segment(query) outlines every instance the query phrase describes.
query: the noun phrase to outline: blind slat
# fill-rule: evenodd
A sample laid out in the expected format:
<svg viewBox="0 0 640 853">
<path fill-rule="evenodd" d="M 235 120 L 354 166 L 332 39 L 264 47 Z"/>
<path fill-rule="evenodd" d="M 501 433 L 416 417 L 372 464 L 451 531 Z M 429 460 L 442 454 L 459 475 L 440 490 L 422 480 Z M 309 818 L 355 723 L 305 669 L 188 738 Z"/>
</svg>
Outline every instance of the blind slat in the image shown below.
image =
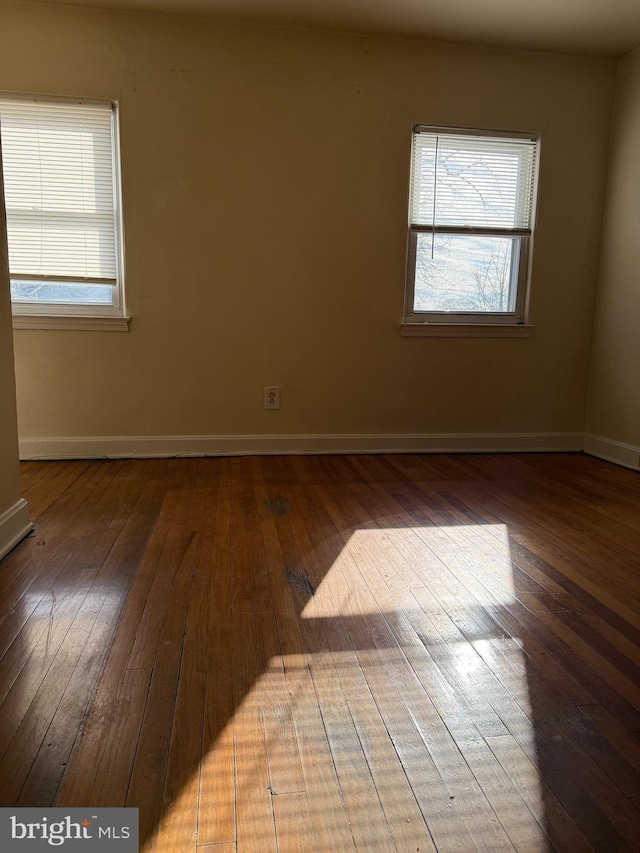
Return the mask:
<svg viewBox="0 0 640 853">
<path fill-rule="evenodd" d="M 537 147 L 537 140 L 517 137 L 476 136 L 461 134 L 425 131 L 420 129 L 414 134 L 410 215 L 412 225 L 447 227 L 467 227 L 531 229 Z"/>
<path fill-rule="evenodd" d="M 116 280 L 116 259 L 115 208 L 112 133 L 112 109 L 110 104 L 59 103 L 33 98 L 23 99 L 0 98 L 0 112 L 10 272 L 16 275 L 51 276 L 90 279 Z"/>
</svg>

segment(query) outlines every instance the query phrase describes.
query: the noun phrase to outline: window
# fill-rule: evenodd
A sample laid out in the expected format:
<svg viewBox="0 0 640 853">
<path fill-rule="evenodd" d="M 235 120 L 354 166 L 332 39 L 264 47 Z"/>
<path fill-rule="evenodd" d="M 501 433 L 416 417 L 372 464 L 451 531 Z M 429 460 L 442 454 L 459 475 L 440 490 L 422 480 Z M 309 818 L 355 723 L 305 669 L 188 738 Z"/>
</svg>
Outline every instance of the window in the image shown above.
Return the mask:
<svg viewBox="0 0 640 853">
<path fill-rule="evenodd" d="M 407 284 L 405 302 L 405 323 L 482 324 L 524 324 L 528 270 L 532 236 L 537 169 L 538 139 L 531 135 L 511 134 L 416 126 L 413 136 Z"/>
<path fill-rule="evenodd" d="M 116 130 L 117 126 L 115 107 L 109 102 L 68 101 L 31 97 L 1 96 L 0 115 L 11 290 L 14 315 L 110 318 L 124 316 L 123 300 Z"/>
</svg>

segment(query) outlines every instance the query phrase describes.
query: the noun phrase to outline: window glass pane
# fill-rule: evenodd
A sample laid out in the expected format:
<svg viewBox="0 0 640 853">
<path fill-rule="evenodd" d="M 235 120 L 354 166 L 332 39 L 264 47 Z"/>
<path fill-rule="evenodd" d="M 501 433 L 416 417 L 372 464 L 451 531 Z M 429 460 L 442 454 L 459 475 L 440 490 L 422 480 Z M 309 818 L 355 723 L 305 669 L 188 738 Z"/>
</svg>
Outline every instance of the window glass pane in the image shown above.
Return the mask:
<svg viewBox="0 0 640 853">
<path fill-rule="evenodd" d="M 24 281 L 11 281 L 11 294 L 12 300 L 30 303 L 81 304 L 113 305 L 113 286 L 106 284 L 80 284 L 69 282 Z"/>
<path fill-rule="evenodd" d="M 413 311 L 466 312 L 510 312 L 515 310 L 517 285 L 519 238 L 437 234 L 419 233 L 417 239 L 414 303 Z"/>
</svg>

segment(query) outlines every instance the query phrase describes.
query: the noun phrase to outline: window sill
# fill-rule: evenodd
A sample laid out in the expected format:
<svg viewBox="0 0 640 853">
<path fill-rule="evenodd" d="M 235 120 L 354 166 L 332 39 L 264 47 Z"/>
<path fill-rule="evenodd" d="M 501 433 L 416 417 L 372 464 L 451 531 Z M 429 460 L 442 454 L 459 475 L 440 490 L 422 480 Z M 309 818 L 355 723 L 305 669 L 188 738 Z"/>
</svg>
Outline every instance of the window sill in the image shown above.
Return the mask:
<svg viewBox="0 0 640 853">
<path fill-rule="evenodd" d="M 449 337 L 482 338 L 529 338 L 535 326 L 522 324 L 485 324 L 463 323 L 426 323 L 401 323 L 399 327 L 401 336 Z"/>
<path fill-rule="evenodd" d="M 33 314 L 13 314 L 13 329 L 66 330 L 129 332 L 130 317 L 111 317 L 107 316 L 97 317 L 66 315 L 50 315 L 46 316 Z"/>
</svg>

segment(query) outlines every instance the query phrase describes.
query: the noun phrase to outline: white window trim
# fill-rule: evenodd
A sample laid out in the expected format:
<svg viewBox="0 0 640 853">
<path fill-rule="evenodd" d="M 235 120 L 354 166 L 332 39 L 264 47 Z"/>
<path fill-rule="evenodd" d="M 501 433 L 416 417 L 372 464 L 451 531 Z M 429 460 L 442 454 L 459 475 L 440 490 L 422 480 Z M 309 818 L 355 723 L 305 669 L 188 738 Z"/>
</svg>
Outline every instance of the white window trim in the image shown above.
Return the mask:
<svg viewBox="0 0 640 853">
<path fill-rule="evenodd" d="M 400 335 L 407 337 L 461 337 L 494 338 L 526 338 L 531 337 L 535 326 L 523 323 L 513 324 L 502 323 L 498 324 L 490 323 L 461 323 L 439 322 L 435 323 L 423 322 L 416 323 L 404 322 L 399 324 Z"/>
<path fill-rule="evenodd" d="M 109 105 L 112 111 L 111 134 L 111 150 L 113 162 L 114 224 L 116 260 L 116 282 L 114 288 L 114 301 L 113 305 L 66 303 L 34 303 L 11 301 L 14 329 L 128 331 L 130 318 L 126 309 L 124 278 L 124 229 L 123 225 L 119 109 L 119 101 L 76 97 L 67 97 L 18 92 L 0 91 L 0 98 L 22 100 L 32 98 L 53 103 L 79 103 Z"/>
<path fill-rule="evenodd" d="M 13 330 L 52 330 L 83 331 L 112 331 L 125 332 L 129 330 L 130 318 L 121 316 L 105 316 L 101 317 L 95 316 L 47 315 L 37 315 L 19 314 L 13 313 Z"/>
<path fill-rule="evenodd" d="M 413 126 L 411 146 L 411 164 L 408 198 L 409 214 L 403 320 L 399 325 L 401 335 L 412 337 L 529 337 L 534 327 L 529 320 L 529 303 L 533 240 L 536 219 L 540 155 L 540 133 L 437 126 L 417 124 Z M 448 133 L 459 135 L 476 135 L 509 138 L 536 139 L 537 151 L 534 167 L 533 194 L 531 216 L 531 229 L 527 232 L 508 229 L 450 228 L 413 225 L 411 221 L 411 195 L 413 180 L 413 153 L 414 135 L 419 132 Z M 417 239 L 418 233 L 479 234 L 485 233 L 489 236 L 508 236 L 519 240 L 517 290 L 514 312 L 419 312 L 413 310 L 415 290 L 415 274 Z"/>
</svg>

